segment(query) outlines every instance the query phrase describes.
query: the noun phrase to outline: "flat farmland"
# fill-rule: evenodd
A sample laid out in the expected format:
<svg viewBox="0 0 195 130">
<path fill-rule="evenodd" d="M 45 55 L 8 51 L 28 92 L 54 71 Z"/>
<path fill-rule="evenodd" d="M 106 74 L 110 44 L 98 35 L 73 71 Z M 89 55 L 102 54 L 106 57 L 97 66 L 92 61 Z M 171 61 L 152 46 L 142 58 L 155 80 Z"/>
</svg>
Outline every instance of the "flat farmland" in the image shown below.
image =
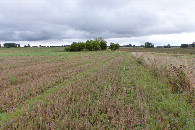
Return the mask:
<svg viewBox="0 0 195 130">
<path fill-rule="evenodd" d="M 177 51 L 181 53 L 171 53 L 171 51 L 160 50 L 159 52 L 148 50 L 129 50 L 128 48 L 117 51 L 96 51 L 92 52 L 88 51 L 78 52 L 63 52 L 64 48 L 0 48 L 0 129 L 194 129 L 194 119 L 195 115 L 194 106 L 194 60 L 195 56 L 193 50 Z"/>
</svg>

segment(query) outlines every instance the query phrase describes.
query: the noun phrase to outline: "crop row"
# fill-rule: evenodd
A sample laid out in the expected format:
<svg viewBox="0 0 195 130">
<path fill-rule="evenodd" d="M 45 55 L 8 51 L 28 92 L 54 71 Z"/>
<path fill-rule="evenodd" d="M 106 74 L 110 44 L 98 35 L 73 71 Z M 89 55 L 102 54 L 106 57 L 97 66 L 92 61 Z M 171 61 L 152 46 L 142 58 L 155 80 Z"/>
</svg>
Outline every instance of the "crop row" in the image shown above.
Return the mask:
<svg viewBox="0 0 195 130">
<path fill-rule="evenodd" d="M 13 73 L 11 78 L 11 79 L 6 78 L 2 78 L 1 84 L 2 86 L 2 90 L 0 94 L 1 102 L 0 101 L 1 106 L 0 107 L 1 113 L 12 111 L 17 107 L 18 107 L 26 100 L 36 96 L 37 94 L 41 94 L 48 89 L 53 87 L 68 79 L 72 76 L 89 68 L 92 67 L 102 60 L 107 60 L 113 57 L 107 57 L 107 58 L 91 56 L 92 57 L 87 57 L 82 62 L 76 59 L 71 62 L 67 61 L 60 63 L 52 63 L 40 64 L 32 67 L 28 67 L 23 71 L 16 71 L 15 76 Z M 13 77 L 17 79 L 13 84 L 8 85 L 6 84 L 3 86 L 4 81 L 11 82 L 8 80 L 12 80 Z"/>
<path fill-rule="evenodd" d="M 133 98 L 136 98 L 136 91 L 126 86 L 128 83 L 124 83 L 128 81 L 120 80 L 125 78 L 123 74 L 124 69 L 123 60 L 124 60 L 122 56 L 118 56 L 109 60 L 105 60 L 105 62 L 98 67 L 91 66 L 88 70 L 75 76 L 72 81 L 65 85 L 63 85 L 58 89 L 54 90 L 50 93 L 46 95 L 42 98 L 31 103 L 26 105 L 26 107 L 22 107 L 23 114 L 13 118 L 5 123 L 7 124 L 6 128 L 16 127 L 19 128 L 51 129 L 54 128 L 75 128 L 77 129 L 86 128 L 134 128 L 138 125 L 139 127 L 141 123 L 141 118 L 140 112 Z"/>
</svg>

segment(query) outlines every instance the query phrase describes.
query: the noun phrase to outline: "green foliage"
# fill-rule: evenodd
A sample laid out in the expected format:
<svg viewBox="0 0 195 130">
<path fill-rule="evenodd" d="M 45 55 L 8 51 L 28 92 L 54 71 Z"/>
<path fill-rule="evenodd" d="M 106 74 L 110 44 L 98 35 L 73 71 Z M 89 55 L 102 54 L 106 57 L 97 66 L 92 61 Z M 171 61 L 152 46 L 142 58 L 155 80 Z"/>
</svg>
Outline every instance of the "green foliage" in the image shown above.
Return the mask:
<svg viewBox="0 0 195 130">
<path fill-rule="evenodd" d="M 189 44 L 189 47 L 195 47 L 195 43 L 191 43 L 193 44 Z"/>
<path fill-rule="evenodd" d="M 71 52 L 78 51 L 82 51 L 86 49 L 86 50 L 91 51 L 106 50 L 107 48 L 107 46 L 106 41 L 105 41 L 101 38 L 99 38 L 95 40 L 88 40 L 84 43 L 85 42 L 80 42 L 76 43 L 78 42 L 74 42 L 70 45 L 72 46 L 66 47 L 65 46 L 65 51 L 73 51 Z"/>
<path fill-rule="evenodd" d="M 86 43 L 86 49 L 90 51 L 93 51 L 93 44 L 92 46 L 91 41 L 87 40 Z"/>
<path fill-rule="evenodd" d="M 118 44 L 110 43 L 110 45 L 109 49 L 114 50 L 114 51 L 120 48 L 120 45 Z"/>
<path fill-rule="evenodd" d="M 70 51 L 80 51 L 79 43 L 75 42 L 73 42 L 70 47 Z"/>
<path fill-rule="evenodd" d="M 92 41 L 93 50 L 98 51 L 96 50 L 101 50 L 100 43 L 97 41 Z"/>
<path fill-rule="evenodd" d="M 152 43 L 148 42 L 145 43 L 145 48 L 154 48 L 154 45 Z"/>
<path fill-rule="evenodd" d="M 181 44 L 181 48 L 186 48 L 190 45 L 187 44 Z"/>
<path fill-rule="evenodd" d="M 79 50 L 82 51 L 85 49 L 86 49 L 86 43 L 82 42 L 79 42 Z"/>
<path fill-rule="evenodd" d="M 65 51 L 73 51 L 71 52 L 76 51 L 83 51 L 86 47 L 86 43 L 80 42 L 76 43 L 78 42 L 74 42 L 70 45 L 72 46 L 65 47 Z"/>
<path fill-rule="evenodd" d="M 70 51 L 70 46 L 66 46 L 64 49 L 64 51 Z"/>
<path fill-rule="evenodd" d="M 6 48 L 17 47 L 16 43 L 5 43 L 4 46 Z"/>
<path fill-rule="evenodd" d="M 133 68 L 129 73 L 135 76 L 133 76 L 132 80 L 134 80 L 137 86 L 136 90 L 137 89 L 138 93 L 141 103 L 140 105 L 145 117 L 146 117 L 147 123 L 146 121 L 147 126 L 151 129 L 186 129 L 193 128 L 194 121 L 193 120 L 194 114 L 192 106 L 187 101 L 186 97 L 181 93 L 172 93 L 170 88 L 165 86 L 169 85 L 168 84 L 164 82 L 162 82 L 155 76 L 151 70 L 152 69 L 147 69 L 146 70 L 144 66 L 137 66 L 137 71 L 133 71 L 135 70 Z M 135 64 L 133 60 L 129 58 L 129 66 L 131 63 L 133 67 Z"/>
<path fill-rule="evenodd" d="M 100 44 L 101 50 L 106 50 L 107 48 L 107 42 L 101 38 L 96 38 L 96 42 L 97 40 Z"/>
<path fill-rule="evenodd" d="M 106 41 L 101 41 L 100 44 L 101 50 L 106 50 L 107 48 L 107 46 Z"/>
</svg>

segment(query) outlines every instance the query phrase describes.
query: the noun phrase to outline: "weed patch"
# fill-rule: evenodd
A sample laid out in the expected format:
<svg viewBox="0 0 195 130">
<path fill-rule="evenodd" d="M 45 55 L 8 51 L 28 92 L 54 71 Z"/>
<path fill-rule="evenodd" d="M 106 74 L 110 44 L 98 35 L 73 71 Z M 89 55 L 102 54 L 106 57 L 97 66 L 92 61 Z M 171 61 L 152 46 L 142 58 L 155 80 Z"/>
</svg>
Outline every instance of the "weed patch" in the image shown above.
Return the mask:
<svg viewBox="0 0 195 130">
<path fill-rule="evenodd" d="M 167 76 L 168 82 L 171 86 L 173 94 L 174 93 L 183 93 L 184 91 L 188 91 L 190 90 L 190 86 L 189 82 L 187 78 L 187 75 L 183 72 L 183 68 L 185 68 L 185 66 L 180 65 L 180 67 L 178 68 L 172 64 L 171 63 L 169 71 L 169 75 L 168 78 Z"/>
<path fill-rule="evenodd" d="M 1 67 L 0 65 L 0 71 L 4 70 L 3 69 L 2 65 Z"/>
<path fill-rule="evenodd" d="M 16 84 L 18 80 L 15 76 L 9 75 L 7 77 L 8 82 L 9 80 L 10 85 L 15 85 Z"/>
<path fill-rule="evenodd" d="M 144 60 L 141 58 L 139 58 L 136 60 L 138 64 L 143 65 L 144 64 Z"/>
</svg>

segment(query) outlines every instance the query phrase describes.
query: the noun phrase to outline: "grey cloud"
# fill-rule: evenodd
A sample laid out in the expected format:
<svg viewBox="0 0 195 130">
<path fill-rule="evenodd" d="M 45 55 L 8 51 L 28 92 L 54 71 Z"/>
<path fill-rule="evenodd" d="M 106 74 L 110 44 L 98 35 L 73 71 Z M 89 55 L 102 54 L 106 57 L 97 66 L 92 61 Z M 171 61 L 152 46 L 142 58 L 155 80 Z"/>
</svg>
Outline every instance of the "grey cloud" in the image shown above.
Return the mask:
<svg viewBox="0 0 195 130">
<path fill-rule="evenodd" d="M 23 40 L 30 41 L 56 39 L 70 39 L 79 38 L 88 39 L 96 37 L 111 38 L 132 37 L 136 37 L 157 34 L 167 34 L 187 32 L 195 32 L 195 17 L 194 13 L 195 9 L 195 2 L 192 0 L 179 0 L 181 1 L 174 0 L 170 1 L 166 0 L 136 0 L 111 0 L 107 1 L 103 0 L 95 1 L 97 0 L 57 0 L 59 1 L 51 0 L 16 0 L 0 0 L 0 40 Z"/>
</svg>

